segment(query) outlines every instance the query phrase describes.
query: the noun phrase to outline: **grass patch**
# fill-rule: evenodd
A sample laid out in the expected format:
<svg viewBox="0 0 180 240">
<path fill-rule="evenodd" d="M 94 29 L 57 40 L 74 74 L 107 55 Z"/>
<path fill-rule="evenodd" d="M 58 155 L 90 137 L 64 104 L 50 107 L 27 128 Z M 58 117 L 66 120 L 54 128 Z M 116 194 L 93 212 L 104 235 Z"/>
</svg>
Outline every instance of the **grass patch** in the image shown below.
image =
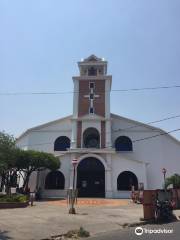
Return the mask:
<svg viewBox="0 0 180 240">
<path fill-rule="evenodd" d="M 64 236 L 67 238 L 85 238 L 90 236 L 90 233 L 87 231 L 82 227 L 81 227 L 77 230 L 71 230 L 67 232 Z"/>
<path fill-rule="evenodd" d="M 5 202 L 10 203 L 14 202 L 17 203 L 23 203 L 28 201 L 28 197 L 26 195 L 18 194 L 13 194 L 11 195 L 0 195 L 0 203 L 7 203 Z"/>
<path fill-rule="evenodd" d="M 51 236 L 51 238 L 46 238 L 41 240 L 66 240 L 66 239 L 68 240 L 73 239 L 71 240 L 77 239 L 77 240 L 81 238 L 86 238 L 90 236 L 90 233 L 87 231 L 82 227 L 78 228 L 80 229 L 75 230 L 71 230 L 69 231 L 65 234 L 58 235 L 54 236 Z"/>
</svg>

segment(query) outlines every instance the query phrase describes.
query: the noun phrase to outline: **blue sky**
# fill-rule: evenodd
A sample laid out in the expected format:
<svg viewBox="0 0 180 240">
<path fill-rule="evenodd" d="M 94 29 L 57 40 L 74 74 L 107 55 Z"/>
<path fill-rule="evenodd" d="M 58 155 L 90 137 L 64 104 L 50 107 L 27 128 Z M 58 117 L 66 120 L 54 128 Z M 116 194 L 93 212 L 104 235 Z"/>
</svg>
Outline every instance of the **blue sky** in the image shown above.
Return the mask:
<svg viewBox="0 0 180 240">
<path fill-rule="evenodd" d="M 72 76 L 78 75 L 77 61 L 92 54 L 103 57 L 109 62 L 108 71 L 113 77 L 112 89 L 135 88 L 174 85 L 180 85 L 180 10 L 180 0 L 153 0 L 149 1 L 141 0 L 68 0 L 64 1 L 54 0 L 33 0 L 29 1 L 19 0 L 14 1 L 6 0 L 0 0 L 0 92 L 73 91 Z M 68 115 L 72 113 L 72 94 L 50 96 L 0 96 L 0 129 L 17 136 L 28 128 Z M 111 112 L 143 122 L 147 122 L 160 119 L 168 116 L 180 114 L 180 89 L 161 90 L 138 92 L 111 93 Z M 179 118 L 154 125 L 168 131 L 173 129 L 180 128 L 180 118 Z M 173 135 L 180 139 L 180 132 Z"/>
</svg>

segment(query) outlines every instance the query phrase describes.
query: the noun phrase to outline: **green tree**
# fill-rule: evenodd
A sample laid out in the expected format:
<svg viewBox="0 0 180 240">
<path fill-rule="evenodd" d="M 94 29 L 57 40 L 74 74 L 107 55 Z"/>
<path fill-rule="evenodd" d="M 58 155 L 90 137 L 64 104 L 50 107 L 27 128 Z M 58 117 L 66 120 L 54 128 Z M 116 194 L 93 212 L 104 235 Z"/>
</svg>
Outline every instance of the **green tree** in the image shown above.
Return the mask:
<svg viewBox="0 0 180 240">
<path fill-rule="evenodd" d="M 165 186 L 166 188 L 171 184 L 173 184 L 173 188 L 177 189 L 175 188 L 180 188 L 180 175 L 178 174 L 173 174 L 175 175 L 170 176 L 172 177 L 166 178 L 165 182 Z"/>
<path fill-rule="evenodd" d="M 23 185 L 24 190 L 27 189 L 29 181 L 30 175 L 35 171 L 41 171 L 46 169 L 55 170 L 59 168 L 60 168 L 60 163 L 59 159 L 52 154 L 48 153 L 31 150 L 22 150 L 16 147 L 15 141 L 14 137 L 7 134 L 3 132 L 0 132 L 0 175 L 2 180 L 0 188 L 1 187 L 5 185 L 6 187 L 6 193 L 10 193 L 9 192 L 10 187 L 14 186 L 16 181 L 17 174 L 20 174 L 24 180 Z"/>
<path fill-rule="evenodd" d="M 15 155 L 16 149 L 15 144 L 15 140 L 13 136 L 9 135 L 4 132 L 0 132 L 0 169 L 1 181 L 1 185 L 0 187 L 1 189 L 4 184 L 6 187 L 6 192 L 9 192 L 9 190 L 11 183 L 12 177 L 10 176 L 14 175 L 16 158 Z"/>
<path fill-rule="evenodd" d="M 42 152 L 31 150 L 20 150 L 20 148 L 17 152 L 16 161 L 16 167 L 17 171 L 21 174 L 21 176 L 23 179 L 23 187 L 24 191 L 26 191 L 28 187 L 29 180 L 32 173 L 32 172 L 37 171 L 41 171 L 46 169 L 55 170 L 59 168 L 60 168 L 60 162 L 59 158 L 55 157 L 53 154 Z"/>
</svg>

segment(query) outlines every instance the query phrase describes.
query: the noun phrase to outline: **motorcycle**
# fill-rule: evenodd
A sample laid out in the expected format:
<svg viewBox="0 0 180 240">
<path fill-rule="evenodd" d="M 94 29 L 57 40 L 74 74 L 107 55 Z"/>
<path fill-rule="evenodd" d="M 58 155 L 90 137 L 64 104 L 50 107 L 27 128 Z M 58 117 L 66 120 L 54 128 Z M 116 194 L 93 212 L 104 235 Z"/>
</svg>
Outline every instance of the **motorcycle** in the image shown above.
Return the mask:
<svg viewBox="0 0 180 240">
<path fill-rule="evenodd" d="M 155 208 L 154 217 L 156 222 L 161 221 L 159 220 L 165 221 L 169 221 L 172 217 L 172 213 L 173 207 L 171 201 L 167 200 L 162 201 L 156 200 Z"/>
</svg>

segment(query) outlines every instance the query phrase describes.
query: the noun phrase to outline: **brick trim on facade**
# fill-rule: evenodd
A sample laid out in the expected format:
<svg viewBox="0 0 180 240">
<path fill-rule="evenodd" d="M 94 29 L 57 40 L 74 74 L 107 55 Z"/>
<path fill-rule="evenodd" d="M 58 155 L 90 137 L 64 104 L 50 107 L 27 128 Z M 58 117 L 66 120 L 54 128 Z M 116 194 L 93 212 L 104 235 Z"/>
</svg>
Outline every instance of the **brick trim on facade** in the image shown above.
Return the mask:
<svg viewBox="0 0 180 240">
<path fill-rule="evenodd" d="M 89 99 L 84 97 L 85 95 L 89 95 L 90 91 L 89 86 L 90 81 L 95 83 L 95 87 L 94 91 L 96 95 L 99 95 L 99 97 L 94 100 L 94 113 L 100 116 L 105 117 L 105 80 L 80 80 L 79 83 L 79 91 L 78 110 L 78 116 L 81 117 L 87 114 L 89 114 L 90 101 Z"/>
<path fill-rule="evenodd" d="M 77 126 L 77 148 L 81 148 L 81 142 L 82 128 L 82 121 L 78 121 Z"/>
<path fill-rule="evenodd" d="M 101 121 L 101 148 L 105 148 L 105 121 Z"/>
</svg>

